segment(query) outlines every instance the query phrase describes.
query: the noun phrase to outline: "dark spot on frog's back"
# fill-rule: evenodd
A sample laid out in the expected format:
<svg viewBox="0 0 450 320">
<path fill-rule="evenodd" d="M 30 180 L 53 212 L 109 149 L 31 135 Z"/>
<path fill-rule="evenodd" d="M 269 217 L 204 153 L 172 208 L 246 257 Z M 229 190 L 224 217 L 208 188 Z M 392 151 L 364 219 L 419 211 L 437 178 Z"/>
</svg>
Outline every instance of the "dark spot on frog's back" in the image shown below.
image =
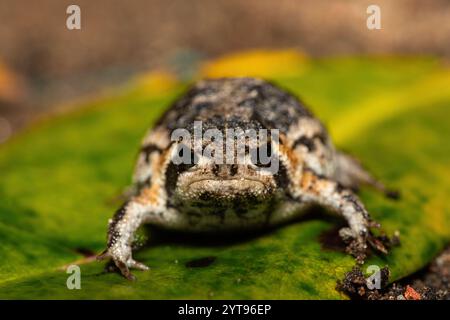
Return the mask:
<svg viewBox="0 0 450 320">
<path fill-rule="evenodd" d="M 299 145 L 305 145 L 309 152 L 314 151 L 316 148 L 314 141 L 314 140 L 305 136 L 302 136 L 294 142 L 292 149 L 294 149 Z"/>
<path fill-rule="evenodd" d="M 196 110 L 199 114 L 202 110 L 207 109 L 212 107 L 212 103 L 210 102 L 204 102 L 196 104 L 193 106 L 195 110 Z"/>
<path fill-rule="evenodd" d="M 185 263 L 185 266 L 188 268 L 196 268 L 207 267 L 214 263 L 217 258 L 218 257 L 212 256 L 206 256 L 208 257 L 204 257 L 200 258 L 191 260 Z"/>
<path fill-rule="evenodd" d="M 157 152 L 161 154 L 162 152 L 161 148 L 153 144 L 149 144 L 147 145 L 146 145 L 141 148 L 141 152 L 145 155 L 145 158 L 146 162 L 149 162 L 150 155 L 154 152 Z"/>
<path fill-rule="evenodd" d="M 234 112 L 232 106 L 236 103 L 236 112 L 235 116 L 247 121 L 254 119 L 260 122 L 266 128 L 276 128 L 284 132 L 301 117 L 311 117 L 312 113 L 299 100 L 296 96 L 277 86 L 267 82 L 251 78 L 224 78 L 202 81 L 200 85 L 195 85 L 175 102 L 156 125 L 162 125 L 171 131 L 176 128 L 185 127 L 195 120 L 201 113 L 206 119 L 215 114 L 220 114 L 222 122 L 224 119 L 224 106 L 228 106 L 227 111 L 227 117 L 232 116 Z M 239 100 L 234 102 L 230 105 L 230 95 Z M 242 108 L 246 108 L 252 110 L 249 112 L 242 112 Z M 198 97 L 201 97 L 202 102 L 195 102 Z M 249 119 L 248 114 L 252 114 Z M 229 91 L 231 87 L 231 94 Z"/>
</svg>

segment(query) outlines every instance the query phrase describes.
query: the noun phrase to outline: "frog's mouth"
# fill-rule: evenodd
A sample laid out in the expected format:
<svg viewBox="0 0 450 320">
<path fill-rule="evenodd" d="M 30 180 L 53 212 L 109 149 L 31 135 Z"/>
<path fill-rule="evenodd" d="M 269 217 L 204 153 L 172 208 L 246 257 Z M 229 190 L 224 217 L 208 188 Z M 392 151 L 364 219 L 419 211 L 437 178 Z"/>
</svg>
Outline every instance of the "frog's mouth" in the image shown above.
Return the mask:
<svg viewBox="0 0 450 320">
<path fill-rule="evenodd" d="M 216 183 L 229 184 L 233 184 L 240 181 L 241 182 L 254 182 L 265 185 L 264 184 L 260 179 L 249 177 L 243 177 L 239 178 L 201 178 L 190 181 L 189 186 L 190 186 L 197 183 L 211 183 L 215 184 Z"/>
<path fill-rule="evenodd" d="M 216 190 L 221 193 L 238 192 L 255 192 L 261 189 L 265 189 L 265 184 L 261 180 L 253 179 L 242 178 L 240 179 L 201 179 L 194 181 L 189 184 L 189 188 L 193 189 L 204 190 Z"/>
<path fill-rule="evenodd" d="M 186 200 L 196 200 L 206 202 L 214 202 L 218 201 L 223 202 L 234 201 L 239 198 L 246 198 L 263 199 L 268 197 L 271 193 L 272 188 L 262 181 L 257 179 L 238 178 L 240 179 L 200 179 L 192 181 L 184 187 L 180 186 L 177 193 L 180 198 Z"/>
</svg>

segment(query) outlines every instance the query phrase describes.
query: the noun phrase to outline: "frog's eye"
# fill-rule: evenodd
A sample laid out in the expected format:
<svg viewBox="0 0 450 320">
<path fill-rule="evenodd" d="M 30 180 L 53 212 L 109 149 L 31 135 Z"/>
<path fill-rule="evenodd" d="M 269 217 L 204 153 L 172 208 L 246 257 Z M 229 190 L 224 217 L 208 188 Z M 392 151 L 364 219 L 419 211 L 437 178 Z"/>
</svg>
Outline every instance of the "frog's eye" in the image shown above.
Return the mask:
<svg viewBox="0 0 450 320">
<path fill-rule="evenodd" d="M 177 148 L 173 157 L 172 156 L 172 161 L 177 167 L 177 171 L 180 173 L 188 170 L 196 166 L 198 162 L 199 159 L 197 154 L 196 154 L 192 148 L 182 143 L 178 143 Z"/>
<path fill-rule="evenodd" d="M 258 167 L 265 168 L 270 167 L 272 158 L 273 157 L 272 146 L 270 142 L 266 143 L 268 144 L 264 144 L 257 148 L 254 148 L 250 149 L 250 157 L 252 164 Z"/>
</svg>

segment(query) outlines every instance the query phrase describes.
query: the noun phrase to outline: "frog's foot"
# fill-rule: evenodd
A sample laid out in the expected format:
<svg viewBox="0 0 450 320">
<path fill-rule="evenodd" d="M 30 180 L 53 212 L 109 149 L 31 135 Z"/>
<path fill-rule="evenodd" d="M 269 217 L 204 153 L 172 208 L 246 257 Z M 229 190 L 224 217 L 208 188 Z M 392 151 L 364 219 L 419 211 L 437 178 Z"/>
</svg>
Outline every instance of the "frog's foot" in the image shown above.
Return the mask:
<svg viewBox="0 0 450 320">
<path fill-rule="evenodd" d="M 341 238 L 348 244 L 347 248 L 347 252 L 354 256 L 359 264 L 363 262 L 367 256 L 369 247 L 378 252 L 387 253 L 392 241 L 384 235 L 380 236 L 376 236 L 371 229 L 376 229 L 381 228 L 379 224 L 373 221 L 358 196 L 351 190 L 334 181 L 316 174 L 311 171 L 304 171 L 302 177 L 300 184 L 301 187 L 300 200 L 307 201 L 329 207 L 342 216 L 348 222 L 348 227 L 341 229 L 340 234 Z"/>
<path fill-rule="evenodd" d="M 148 270 L 149 270 L 149 267 L 148 267 L 144 264 L 131 259 L 125 262 L 121 260 L 113 259 L 113 260 L 115 264 L 119 269 L 121 273 L 125 278 L 129 280 L 134 281 L 136 280 L 136 278 L 130 271 L 130 269 L 135 269 L 143 271 Z"/>
<path fill-rule="evenodd" d="M 356 260 L 358 264 L 363 264 L 367 256 L 368 243 L 367 238 L 367 232 L 356 232 L 350 228 L 346 227 L 339 230 L 339 234 L 343 240 L 347 244 L 346 248 L 346 252 L 352 255 Z"/>
<path fill-rule="evenodd" d="M 366 258 L 369 250 L 371 249 L 376 252 L 384 254 L 388 254 L 390 248 L 398 243 L 398 239 L 396 234 L 392 239 L 383 234 L 379 236 L 375 235 L 370 228 L 374 228 L 379 229 L 381 225 L 373 221 L 370 221 L 366 230 L 356 232 L 350 228 L 342 228 L 339 233 L 344 242 L 347 243 L 346 251 L 350 254 L 355 257 L 356 261 L 360 264 L 362 264 Z"/>
<path fill-rule="evenodd" d="M 133 281 L 137 279 L 130 271 L 130 269 L 134 269 L 144 271 L 149 270 L 149 267 L 144 264 L 133 259 L 131 255 L 131 248 L 123 248 L 120 250 L 117 248 L 112 247 L 106 250 L 96 258 L 99 260 L 102 260 L 107 258 L 111 258 L 114 263 L 124 277 Z"/>
<path fill-rule="evenodd" d="M 130 280 L 134 280 L 135 278 L 131 273 L 129 269 L 148 270 L 148 267 L 141 263 L 136 261 L 132 258 L 132 250 L 131 246 L 133 242 L 134 236 L 136 231 L 143 222 L 150 216 L 153 209 L 152 205 L 141 200 L 143 199 L 133 198 L 122 206 L 116 213 L 109 223 L 107 248 L 104 253 L 99 256 L 98 259 L 111 258 L 124 277 Z"/>
</svg>

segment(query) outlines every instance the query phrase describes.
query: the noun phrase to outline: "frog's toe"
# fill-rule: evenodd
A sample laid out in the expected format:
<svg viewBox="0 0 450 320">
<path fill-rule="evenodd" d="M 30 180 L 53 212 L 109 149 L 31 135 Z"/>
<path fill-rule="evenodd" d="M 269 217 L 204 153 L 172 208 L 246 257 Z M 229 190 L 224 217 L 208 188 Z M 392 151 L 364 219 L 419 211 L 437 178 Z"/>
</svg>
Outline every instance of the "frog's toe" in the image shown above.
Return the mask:
<svg viewBox="0 0 450 320">
<path fill-rule="evenodd" d="M 136 280 L 136 278 L 130 271 L 130 269 L 134 269 L 144 271 L 149 270 L 149 267 L 142 263 L 138 262 L 131 258 L 126 262 L 126 263 L 120 260 L 114 260 L 114 261 L 116 265 L 119 269 L 121 273 L 125 278 L 129 280 L 134 281 Z"/>
<path fill-rule="evenodd" d="M 382 240 L 375 236 L 371 234 L 367 237 L 367 242 L 369 243 L 372 248 L 379 252 L 386 254 L 388 253 L 388 250 Z"/>
<path fill-rule="evenodd" d="M 367 230 L 362 230 L 358 232 L 351 228 L 343 228 L 339 230 L 339 235 L 345 243 L 355 242 L 360 244 L 361 246 L 366 243 L 365 239 L 366 239 Z"/>
<path fill-rule="evenodd" d="M 140 262 L 133 260 L 135 259 L 130 259 L 128 262 L 128 267 L 131 268 L 143 271 L 146 271 L 150 269 L 148 266 Z"/>
<path fill-rule="evenodd" d="M 104 260 L 111 257 L 111 256 L 106 248 L 103 252 L 98 255 L 97 255 L 96 259 L 99 261 Z"/>
<path fill-rule="evenodd" d="M 127 279 L 131 281 L 137 280 L 136 279 L 136 277 L 131 273 L 127 264 L 128 263 L 122 262 L 124 261 L 114 259 L 115 264 L 119 269 L 122 275 Z"/>
<path fill-rule="evenodd" d="M 106 250 L 97 256 L 97 260 L 102 260 L 110 258 L 114 264 L 119 270 L 122 275 L 129 280 L 136 280 L 135 276 L 130 272 L 130 269 L 145 270 L 150 269 L 145 265 L 141 263 L 134 260 L 131 256 L 131 248 L 125 247 L 120 250 L 116 248 L 110 248 Z"/>
</svg>

